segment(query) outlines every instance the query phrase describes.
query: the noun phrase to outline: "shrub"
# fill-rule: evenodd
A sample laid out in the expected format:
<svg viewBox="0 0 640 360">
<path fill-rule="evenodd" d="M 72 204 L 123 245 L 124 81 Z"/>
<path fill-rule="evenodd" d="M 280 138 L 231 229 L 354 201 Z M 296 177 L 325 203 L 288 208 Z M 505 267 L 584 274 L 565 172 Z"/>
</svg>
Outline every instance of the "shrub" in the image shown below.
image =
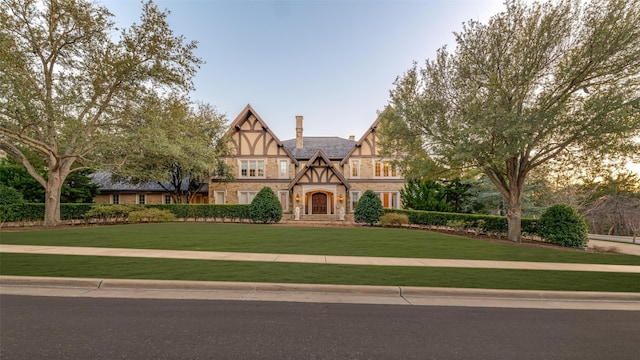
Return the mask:
<svg viewBox="0 0 640 360">
<path fill-rule="evenodd" d="M 279 222 L 282 217 L 282 206 L 278 198 L 271 188 L 267 187 L 263 187 L 256 195 L 251 203 L 249 212 L 250 218 L 253 222 L 264 223 L 272 223 Z"/>
<path fill-rule="evenodd" d="M 0 184 L 0 205 L 20 204 L 24 202 L 22 194 L 17 190 L 12 187 Z"/>
<path fill-rule="evenodd" d="M 116 204 L 114 205 L 99 205 L 95 206 L 85 214 L 85 218 L 90 219 L 99 219 L 103 221 L 125 221 L 129 216 L 131 212 L 143 210 L 145 206 L 139 205 L 132 205 Z"/>
<path fill-rule="evenodd" d="M 540 236 L 548 242 L 565 247 L 585 248 L 588 240 L 587 237 L 588 227 L 583 217 L 575 209 L 568 205 L 560 204 L 549 207 L 544 211 L 540 218 L 538 225 L 538 232 Z"/>
<path fill-rule="evenodd" d="M 354 218 L 355 222 L 360 223 L 365 223 L 371 225 L 375 224 L 379 221 L 381 216 L 385 214 L 382 203 L 379 197 L 376 193 L 371 190 L 366 190 L 358 202 L 356 206 L 354 214 Z"/>
<path fill-rule="evenodd" d="M 408 216 L 404 214 L 394 213 L 387 213 L 381 217 L 379 221 L 380 221 L 381 226 L 385 227 L 396 226 L 400 226 L 408 224 L 409 222 Z"/>
<path fill-rule="evenodd" d="M 152 208 L 145 208 L 145 209 L 133 211 L 129 213 L 127 220 L 129 223 L 146 222 L 166 222 L 175 221 L 176 219 L 174 214 L 167 210 L 163 210 Z"/>
</svg>

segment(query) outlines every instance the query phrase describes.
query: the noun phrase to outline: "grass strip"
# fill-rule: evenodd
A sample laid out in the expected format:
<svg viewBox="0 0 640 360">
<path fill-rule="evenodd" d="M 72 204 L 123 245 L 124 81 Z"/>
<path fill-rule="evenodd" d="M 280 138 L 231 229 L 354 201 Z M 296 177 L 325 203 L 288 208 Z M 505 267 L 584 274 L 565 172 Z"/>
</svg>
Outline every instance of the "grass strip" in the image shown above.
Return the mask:
<svg viewBox="0 0 640 360">
<path fill-rule="evenodd" d="M 138 279 L 260 282 L 362 285 L 412 286 L 471 288 L 547 290 L 634 292 L 640 292 L 640 274 L 557 271 L 412 267 L 379 267 L 375 266 L 247 262 L 113 257 L 21 254 L 1 253 L 0 258 L 0 275 Z"/>
<path fill-rule="evenodd" d="M 420 230 L 357 227 L 349 228 L 278 226 L 251 224 L 189 223 L 167 223 L 163 224 L 144 224 L 11 232 L 0 232 L 0 243 L 7 244 L 60 246 L 77 246 L 154 249 L 238 252 L 325 255 L 402 257 L 547 262 L 640 265 L 640 256 L 613 254 L 601 254 L 543 248 L 534 248 L 514 244 L 494 242 Z"/>
</svg>

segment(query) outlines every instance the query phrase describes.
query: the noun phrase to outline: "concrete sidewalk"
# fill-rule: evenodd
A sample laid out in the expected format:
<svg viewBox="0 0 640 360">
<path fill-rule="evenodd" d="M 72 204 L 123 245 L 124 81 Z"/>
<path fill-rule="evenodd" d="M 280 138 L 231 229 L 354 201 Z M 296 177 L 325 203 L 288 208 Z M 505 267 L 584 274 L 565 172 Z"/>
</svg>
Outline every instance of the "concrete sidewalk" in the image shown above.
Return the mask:
<svg viewBox="0 0 640 360">
<path fill-rule="evenodd" d="M 195 251 L 171 250 L 139 249 L 85 247 L 43 246 L 31 245 L 14 245 L 0 244 L 0 252 L 7 253 L 17 253 L 63 255 L 106 256 L 156 258 L 238 261 L 329 264 L 352 265 L 433 267 L 509 269 L 545 270 L 599 272 L 640 273 L 640 266 L 628 265 L 593 264 L 559 263 L 510 261 L 443 259 L 409 258 L 347 256 L 312 255 L 282 254 L 254 253 Z"/>
<path fill-rule="evenodd" d="M 0 276 L 0 295 L 113 298 L 156 299 L 225 300 L 240 301 L 272 301 L 329 303 L 373 304 L 428 306 L 453 306 L 548 309 L 605 310 L 640 311 L 640 293 L 520 290 L 470 289 L 396 286 L 328 285 L 270 283 L 150 280 L 99 279 L 38 277 Z"/>
</svg>

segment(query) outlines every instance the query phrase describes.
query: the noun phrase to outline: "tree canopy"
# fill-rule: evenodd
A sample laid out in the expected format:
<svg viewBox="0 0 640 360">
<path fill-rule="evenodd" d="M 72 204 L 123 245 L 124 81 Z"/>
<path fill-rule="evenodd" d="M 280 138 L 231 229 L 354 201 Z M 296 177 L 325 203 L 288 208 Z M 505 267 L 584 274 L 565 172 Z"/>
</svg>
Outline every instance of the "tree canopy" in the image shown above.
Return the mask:
<svg viewBox="0 0 640 360">
<path fill-rule="evenodd" d="M 18 159 L 46 191 L 45 226 L 60 224 L 59 202 L 62 183 L 70 173 L 89 167 L 101 168 L 121 163 L 126 159 L 122 157 L 130 147 L 130 136 L 140 122 L 136 115 L 147 100 L 164 98 L 169 94 L 185 94 L 193 88 L 192 78 L 202 61 L 193 54 L 197 44 L 174 34 L 167 21 L 168 12 L 159 10 L 152 1 L 143 2 L 140 22 L 125 28 L 116 28 L 108 9 L 88 0 L 0 0 L 0 148 Z M 37 153 L 46 164 L 47 177 L 41 176 L 25 154 L 27 150 Z"/>
<path fill-rule="evenodd" d="M 508 202 L 509 239 L 516 241 L 520 240 L 521 198 L 527 177 L 532 170 L 566 152 L 575 152 L 597 159 L 640 152 L 640 145 L 633 139 L 640 135 L 640 0 L 596 0 L 588 1 L 562 0 L 528 4 L 517 0 L 508 0 L 504 11 L 492 17 L 486 24 L 473 20 L 466 22 L 461 32 L 455 34 L 457 46 L 452 53 L 444 47 L 438 50 L 436 60 L 427 60 L 423 68 L 416 64 L 396 80 L 387 109 L 382 114 L 388 125 L 382 127 L 386 138 L 402 139 L 390 151 L 407 153 L 418 144 L 437 164 L 454 169 L 478 168 L 485 174 Z"/>
<path fill-rule="evenodd" d="M 192 107 L 186 99 L 173 98 L 147 102 L 140 112 L 138 118 L 140 122 L 132 131 L 131 138 L 136 145 L 124 154 L 127 161 L 115 171 L 117 177 L 133 183 L 146 183 L 150 181 L 156 182 L 172 195 L 174 203 L 188 203 L 192 195 L 202 189 L 210 177 L 225 180 L 232 179 L 229 170 L 225 163 L 219 161 L 227 152 L 227 142 L 224 136 L 226 129 L 226 117 L 207 104 L 199 103 Z"/>
</svg>

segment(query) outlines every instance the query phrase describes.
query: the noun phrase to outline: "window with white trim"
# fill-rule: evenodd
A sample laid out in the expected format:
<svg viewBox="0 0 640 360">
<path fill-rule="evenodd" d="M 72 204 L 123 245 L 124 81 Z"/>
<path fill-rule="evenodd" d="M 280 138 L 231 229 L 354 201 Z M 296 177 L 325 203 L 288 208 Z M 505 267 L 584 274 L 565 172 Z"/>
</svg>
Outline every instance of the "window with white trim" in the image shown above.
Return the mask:
<svg viewBox="0 0 640 360">
<path fill-rule="evenodd" d="M 287 191 L 278 191 L 278 197 L 281 203 L 283 211 L 288 211 L 289 197 L 289 192 Z"/>
<path fill-rule="evenodd" d="M 145 204 L 146 202 L 146 195 L 144 194 L 140 194 L 139 193 L 137 201 L 138 199 L 138 202 L 136 203 L 141 204 Z"/>
<path fill-rule="evenodd" d="M 399 192 L 376 192 L 380 197 L 380 199 L 384 208 L 400 208 L 400 196 Z"/>
<path fill-rule="evenodd" d="M 353 212 L 355 211 L 355 208 L 360 198 L 360 191 L 351 191 L 350 194 L 350 211 Z"/>
<path fill-rule="evenodd" d="M 250 204 L 258 192 L 259 191 L 239 191 L 238 194 L 239 204 Z"/>
<path fill-rule="evenodd" d="M 265 160 L 240 160 L 240 178 L 256 178 L 265 177 Z"/>
<path fill-rule="evenodd" d="M 278 163 L 278 170 L 279 178 L 288 178 L 289 176 L 288 168 L 289 162 L 288 160 L 279 160 Z"/>
<path fill-rule="evenodd" d="M 112 197 L 111 199 L 111 203 L 114 204 L 119 204 L 120 202 L 120 198 L 119 194 L 112 194 L 111 197 Z"/>
<path fill-rule="evenodd" d="M 164 204 L 171 204 L 172 202 L 172 196 L 169 194 L 165 194 L 164 197 Z"/>
<path fill-rule="evenodd" d="M 214 194 L 214 198 L 215 204 L 225 204 L 226 198 L 226 192 L 224 191 L 215 191 Z"/>
<path fill-rule="evenodd" d="M 390 161 L 384 160 L 374 160 L 374 177 L 398 177 L 397 168 Z"/>
<path fill-rule="evenodd" d="M 352 159 L 354 160 L 350 160 L 350 177 L 355 178 L 361 177 L 360 176 L 360 160 L 358 159 Z"/>
</svg>

